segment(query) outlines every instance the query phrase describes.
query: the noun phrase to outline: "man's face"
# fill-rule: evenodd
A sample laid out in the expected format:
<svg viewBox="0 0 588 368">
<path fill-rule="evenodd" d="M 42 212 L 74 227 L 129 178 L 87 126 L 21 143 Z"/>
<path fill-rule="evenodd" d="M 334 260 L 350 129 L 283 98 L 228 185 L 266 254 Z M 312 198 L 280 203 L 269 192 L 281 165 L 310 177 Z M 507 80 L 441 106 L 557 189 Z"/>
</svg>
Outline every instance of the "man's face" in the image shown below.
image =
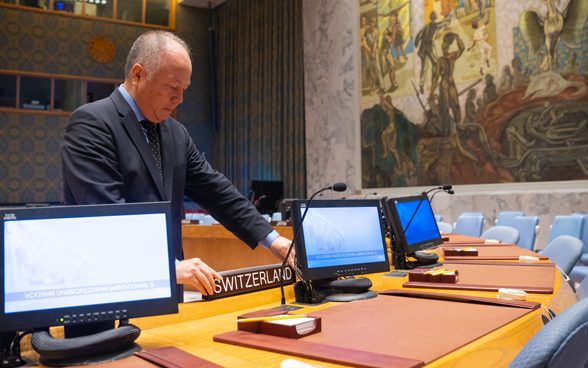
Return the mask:
<svg viewBox="0 0 588 368">
<path fill-rule="evenodd" d="M 165 50 L 163 58 L 163 66 L 149 79 L 147 78 L 148 72 L 141 65 L 137 64 L 133 67 L 131 75 L 135 93 L 134 99 L 145 118 L 154 123 L 158 123 L 166 119 L 172 112 L 183 100 L 183 92 L 189 87 L 192 68 L 188 54 L 179 44 L 173 43 L 174 45 Z"/>
</svg>

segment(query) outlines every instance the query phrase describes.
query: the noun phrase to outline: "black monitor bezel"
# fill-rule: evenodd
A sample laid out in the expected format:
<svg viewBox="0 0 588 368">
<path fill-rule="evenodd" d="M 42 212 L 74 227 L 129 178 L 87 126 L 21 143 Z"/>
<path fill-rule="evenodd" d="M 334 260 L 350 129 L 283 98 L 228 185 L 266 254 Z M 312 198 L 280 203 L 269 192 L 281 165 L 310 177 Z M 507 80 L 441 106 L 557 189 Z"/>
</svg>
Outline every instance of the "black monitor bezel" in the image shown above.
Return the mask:
<svg viewBox="0 0 588 368">
<path fill-rule="evenodd" d="M 296 256 L 298 260 L 298 266 L 303 278 L 307 281 L 329 279 L 345 276 L 359 275 L 383 272 L 389 272 L 390 268 L 386 240 L 380 216 L 379 218 L 380 228 L 381 232 L 382 246 L 384 250 L 385 260 L 380 262 L 364 263 L 360 264 L 312 268 L 308 268 L 307 256 L 304 238 L 304 227 L 301 228 L 295 242 Z M 379 199 L 334 199 L 330 200 L 312 200 L 310 208 L 329 207 L 377 207 L 378 213 L 382 213 Z M 293 229 L 298 229 L 302 217 L 301 210 L 304 206 L 308 205 L 308 200 L 296 200 L 292 202 L 292 208 L 291 212 Z M 352 270 L 361 268 L 362 269 L 354 273 Z"/>
<path fill-rule="evenodd" d="M 156 202 L 154 203 L 130 203 L 72 206 L 60 206 L 36 208 L 0 208 L 0 216 L 3 220 L 0 235 L 0 243 L 2 247 L 0 267 L 2 282 L 0 286 L 0 301 L 1 305 L 0 322 L 0 332 L 19 331 L 57 326 L 66 326 L 72 324 L 65 321 L 61 322 L 60 317 L 107 311 L 126 310 L 125 318 L 133 318 L 178 313 L 178 289 L 176 285 L 175 263 L 171 209 L 171 202 Z M 168 242 L 168 256 L 170 275 L 170 287 L 171 295 L 167 298 L 111 303 L 77 307 L 70 307 L 11 313 L 5 314 L 5 276 L 4 223 L 12 218 L 17 220 L 80 217 L 97 217 L 122 215 L 145 214 L 151 213 L 164 213 L 166 217 L 167 236 Z M 127 260 L 118 259 L 113 254 L 112 261 L 113 266 L 128 267 L 133 267 L 133 259 Z M 122 311 L 119 319 L 114 315 L 100 315 L 100 322 L 111 320 L 122 319 Z M 77 325 L 90 324 L 95 321 L 78 322 Z"/>
<path fill-rule="evenodd" d="M 396 243 L 396 252 L 401 251 L 405 254 L 412 254 L 417 251 L 436 248 L 443 243 L 443 241 L 436 222 L 434 216 L 427 194 L 420 194 L 418 195 L 392 198 L 388 198 L 386 201 L 387 212 L 389 226 L 391 226 L 391 236 L 393 236 Z M 429 202 L 429 207 L 431 210 L 431 215 L 440 237 L 412 244 L 408 244 L 400 219 L 398 212 L 394 203 L 418 202 L 422 200 L 424 202 Z"/>
</svg>

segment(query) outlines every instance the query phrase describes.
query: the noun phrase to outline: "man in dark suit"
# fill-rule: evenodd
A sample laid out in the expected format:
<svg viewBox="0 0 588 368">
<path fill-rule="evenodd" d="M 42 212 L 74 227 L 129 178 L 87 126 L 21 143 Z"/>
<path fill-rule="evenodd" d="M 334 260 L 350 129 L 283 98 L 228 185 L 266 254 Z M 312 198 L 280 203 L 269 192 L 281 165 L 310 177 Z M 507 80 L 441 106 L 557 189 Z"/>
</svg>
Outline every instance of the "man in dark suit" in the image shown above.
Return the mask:
<svg viewBox="0 0 588 368">
<path fill-rule="evenodd" d="M 176 268 L 177 281 L 181 284 L 192 284 L 205 295 L 213 293 L 215 280 L 222 277 L 198 258 L 182 260 L 180 219 L 182 215 L 182 200 L 184 194 L 204 208 L 223 225 L 253 249 L 259 244 L 270 250 L 278 259 L 283 260 L 291 242 L 277 234 L 273 228 L 224 176 L 212 168 L 197 150 L 185 127 L 168 115 L 183 101 L 183 92 L 189 87 L 192 68 L 188 46 L 171 32 L 153 31 L 141 35 L 132 46 L 125 67 L 125 82 L 107 98 L 81 107 L 72 113 L 68 122 L 62 147 L 62 167 L 65 203 L 69 205 L 138 202 L 171 201 L 174 213 Z M 288 261 L 293 267 L 293 254 Z"/>
</svg>

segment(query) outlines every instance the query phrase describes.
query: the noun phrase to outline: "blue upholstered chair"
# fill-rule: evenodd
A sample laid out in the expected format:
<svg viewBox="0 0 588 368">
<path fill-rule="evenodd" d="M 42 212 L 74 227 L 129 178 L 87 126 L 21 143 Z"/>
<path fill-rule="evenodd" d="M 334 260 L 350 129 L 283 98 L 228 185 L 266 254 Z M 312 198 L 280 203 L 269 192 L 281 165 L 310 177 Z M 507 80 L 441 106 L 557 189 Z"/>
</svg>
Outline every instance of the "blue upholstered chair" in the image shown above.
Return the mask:
<svg viewBox="0 0 588 368">
<path fill-rule="evenodd" d="M 579 283 L 583 281 L 588 274 L 588 214 L 572 214 L 571 217 L 579 217 L 583 218 L 583 224 L 580 238 L 584 244 L 584 248 L 583 253 L 581 256 L 579 265 L 576 265 L 570 274 L 570 277 L 574 282 Z"/>
<path fill-rule="evenodd" d="M 476 237 L 480 237 L 483 228 L 484 218 L 484 214 L 478 215 L 467 215 L 462 214 L 458 218 L 453 231 L 455 233 Z"/>
<path fill-rule="evenodd" d="M 519 240 L 520 236 L 518 230 L 512 227 L 504 226 L 496 226 L 489 229 L 482 234 L 480 238 L 487 239 L 499 240 L 503 243 L 512 244 L 517 244 Z"/>
<path fill-rule="evenodd" d="M 282 213 L 280 212 L 274 212 L 271 217 L 271 221 L 282 221 Z"/>
<path fill-rule="evenodd" d="M 583 222 L 582 229 L 580 237 L 580 240 L 582 240 L 584 244 L 584 251 L 581 257 L 580 262 L 582 265 L 588 266 L 588 214 L 584 214 L 574 213 L 569 216 L 574 217 L 579 217 L 583 218 Z"/>
<path fill-rule="evenodd" d="M 534 251 L 536 236 L 539 226 L 539 216 L 517 216 L 513 222 L 512 227 L 519 231 L 520 238 L 517 244 L 519 247 L 533 251 Z"/>
<path fill-rule="evenodd" d="M 200 225 L 205 215 L 204 213 L 188 213 L 185 215 L 186 219 L 195 220 L 199 220 Z"/>
<path fill-rule="evenodd" d="M 205 215 L 203 219 L 200 222 L 200 224 L 205 225 L 211 225 L 215 223 L 219 223 L 210 215 Z"/>
<path fill-rule="evenodd" d="M 555 263 L 566 275 L 569 275 L 580 258 L 583 251 L 583 244 L 581 240 L 568 235 L 562 235 L 550 242 L 546 248 L 539 252 L 542 256 L 547 256 L 551 262 Z"/>
<path fill-rule="evenodd" d="M 582 217 L 576 216 L 555 216 L 550 232 L 548 242 L 549 243 L 559 236 L 564 235 L 569 235 L 579 239 L 581 238 L 582 229 L 584 220 Z"/>
<path fill-rule="evenodd" d="M 505 212 L 500 212 L 496 221 L 496 226 L 512 226 L 516 217 L 519 216 L 525 216 L 525 213 L 521 211 L 503 211 Z"/>
<path fill-rule="evenodd" d="M 442 222 L 437 222 L 437 225 L 439 229 L 439 231 L 446 234 L 451 233 L 453 232 L 453 228 L 451 224 L 444 222 L 440 221 Z"/>
<path fill-rule="evenodd" d="M 543 327 L 524 347 L 510 364 L 508 368 L 539 368 L 543 367 L 556 368 L 566 368 L 583 367 L 588 360 L 588 307 L 588 298 L 584 298 L 557 316 Z"/>
<path fill-rule="evenodd" d="M 579 285 L 576 290 L 576 297 L 580 300 L 584 299 L 584 298 L 588 297 L 588 278 L 584 278 Z"/>
<path fill-rule="evenodd" d="M 442 222 L 443 218 L 442 215 L 434 215 L 436 220 L 436 222 Z"/>
</svg>

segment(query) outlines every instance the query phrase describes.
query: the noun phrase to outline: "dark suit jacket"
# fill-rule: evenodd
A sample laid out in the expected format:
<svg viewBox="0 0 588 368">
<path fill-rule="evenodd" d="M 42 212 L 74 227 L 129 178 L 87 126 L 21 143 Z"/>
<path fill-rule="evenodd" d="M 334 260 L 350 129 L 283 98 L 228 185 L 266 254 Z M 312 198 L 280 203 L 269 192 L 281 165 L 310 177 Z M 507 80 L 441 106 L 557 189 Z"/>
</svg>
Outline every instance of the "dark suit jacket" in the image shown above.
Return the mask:
<svg viewBox="0 0 588 368">
<path fill-rule="evenodd" d="M 68 121 L 61 152 L 65 202 L 69 205 L 114 203 L 171 201 L 174 214 L 176 259 L 182 259 L 180 218 L 182 214 L 184 194 L 205 209 L 224 226 L 253 249 L 259 241 L 267 236 L 274 229 L 224 176 L 212 168 L 199 153 L 185 127 L 171 117 L 160 123 L 160 147 L 163 170 L 163 182 L 140 124 L 131 108 L 117 88 L 109 98 L 85 105 L 73 112 Z"/>
</svg>

